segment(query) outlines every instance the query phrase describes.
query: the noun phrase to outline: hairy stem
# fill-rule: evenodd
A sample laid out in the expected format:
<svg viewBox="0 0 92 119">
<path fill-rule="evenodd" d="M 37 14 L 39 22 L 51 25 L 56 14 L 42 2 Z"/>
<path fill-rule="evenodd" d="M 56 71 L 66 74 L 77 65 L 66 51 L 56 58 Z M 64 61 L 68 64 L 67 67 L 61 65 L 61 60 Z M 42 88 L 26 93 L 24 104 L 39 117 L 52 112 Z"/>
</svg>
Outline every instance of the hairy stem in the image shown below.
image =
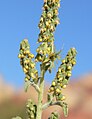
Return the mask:
<svg viewBox="0 0 92 119">
<path fill-rule="evenodd" d="M 38 93 L 40 92 L 40 89 L 38 85 L 33 82 L 30 82 L 31 86 L 33 86 Z"/>
<path fill-rule="evenodd" d="M 61 107 L 64 107 L 62 106 L 66 104 L 65 103 L 60 101 L 53 102 L 51 101 L 46 103 L 42 106 L 42 108 L 43 110 L 51 106 L 57 105 Z"/>
<path fill-rule="evenodd" d="M 36 119 L 41 119 L 42 113 L 42 103 L 43 99 L 44 85 L 44 76 L 45 72 L 43 67 L 41 67 L 41 75 L 39 87 L 40 88 L 40 92 L 38 94 L 38 99 L 37 110 L 37 114 Z"/>
</svg>

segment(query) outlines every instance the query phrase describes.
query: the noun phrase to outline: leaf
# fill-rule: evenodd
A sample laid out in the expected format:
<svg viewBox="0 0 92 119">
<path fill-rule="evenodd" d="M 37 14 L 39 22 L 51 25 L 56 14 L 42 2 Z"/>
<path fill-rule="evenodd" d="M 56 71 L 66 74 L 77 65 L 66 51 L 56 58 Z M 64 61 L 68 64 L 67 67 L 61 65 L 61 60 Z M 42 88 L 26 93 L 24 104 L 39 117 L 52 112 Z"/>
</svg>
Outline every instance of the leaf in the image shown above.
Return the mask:
<svg viewBox="0 0 92 119">
<path fill-rule="evenodd" d="M 64 84 L 62 85 L 67 85 L 68 84 L 68 80 L 66 79 L 64 79 L 62 83 Z"/>
<path fill-rule="evenodd" d="M 53 97 L 51 94 L 47 94 L 47 98 L 48 102 L 51 101 L 52 101 Z"/>
<path fill-rule="evenodd" d="M 27 91 L 30 86 L 30 81 L 25 81 L 24 88 L 25 92 L 27 92 Z"/>
<path fill-rule="evenodd" d="M 64 104 L 62 108 L 63 108 L 64 116 L 67 117 L 68 115 L 68 109 L 67 104 Z"/>
<path fill-rule="evenodd" d="M 21 117 L 17 116 L 18 117 L 14 117 L 11 119 L 23 119 Z"/>
<path fill-rule="evenodd" d="M 47 119 L 59 119 L 59 115 L 58 112 L 52 112 L 50 117 Z"/>
<path fill-rule="evenodd" d="M 49 69 L 49 73 L 51 73 L 51 72 L 54 67 L 54 62 L 51 62 Z"/>
</svg>

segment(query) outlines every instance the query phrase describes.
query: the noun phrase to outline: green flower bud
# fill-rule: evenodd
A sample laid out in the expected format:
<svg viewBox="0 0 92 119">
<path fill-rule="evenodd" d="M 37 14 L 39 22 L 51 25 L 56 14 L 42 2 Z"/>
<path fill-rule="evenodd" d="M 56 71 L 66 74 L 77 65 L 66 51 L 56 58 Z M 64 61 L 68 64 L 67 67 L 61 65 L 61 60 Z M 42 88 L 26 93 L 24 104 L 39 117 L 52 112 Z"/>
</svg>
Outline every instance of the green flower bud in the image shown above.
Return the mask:
<svg viewBox="0 0 92 119">
<path fill-rule="evenodd" d="M 24 58 L 25 57 L 22 53 L 21 56 L 21 58 Z"/>
<path fill-rule="evenodd" d="M 61 101 L 63 101 L 67 98 L 65 96 L 62 96 Z"/>
<path fill-rule="evenodd" d="M 50 87 L 49 92 L 53 92 L 54 91 L 54 87 Z"/>
<path fill-rule="evenodd" d="M 65 89 L 66 87 L 66 85 L 63 85 L 62 88 Z"/>
<path fill-rule="evenodd" d="M 53 17 L 52 16 L 51 13 L 48 13 L 47 16 L 49 18 Z"/>
<path fill-rule="evenodd" d="M 20 55 L 19 53 L 18 58 L 21 58 L 21 54 Z"/>
<path fill-rule="evenodd" d="M 70 65 L 66 67 L 68 68 L 66 69 L 71 70 L 72 68 L 72 66 Z"/>
<path fill-rule="evenodd" d="M 24 80 L 27 81 L 29 80 L 26 76 Z"/>
<path fill-rule="evenodd" d="M 25 59 L 24 62 L 24 64 L 27 64 L 31 61 L 29 59 Z"/>
<path fill-rule="evenodd" d="M 35 78 L 35 76 L 33 72 L 30 74 L 33 79 Z"/>
<path fill-rule="evenodd" d="M 54 80 L 52 83 L 52 86 L 55 86 L 56 84 L 56 82 Z"/>
<path fill-rule="evenodd" d="M 35 63 L 30 63 L 31 68 L 34 68 L 35 67 Z"/>
<path fill-rule="evenodd" d="M 27 50 L 26 49 L 25 54 L 29 54 L 30 52 L 31 51 Z"/>
<path fill-rule="evenodd" d="M 64 77 L 63 76 L 58 79 L 60 82 L 62 81 Z"/>
<path fill-rule="evenodd" d="M 43 60 L 43 56 L 41 54 L 37 54 L 36 58 L 34 59 L 36 59 L 40 62 L 44 61 Z"/>
<path fill-rule="evenodd" d="M 29 71 L 25 68 L 23 68 L 24 73 L 27 73 Z"/>
<path fill-rule="evenodd" d="M 65 63 L 66 62 L 64 58 L 62 61 L 62 63 Z"/>
<path fill-rule="evenodd" d="M 61 82 L 60 84 L 61 88 L 63 85 Z"/>
<path fill-rule="evenodd" d="M 67 72 L 67 76 L 70 77 L 71 77 L 72 74 L 69 72 Z"/>
<path fill-rule="evenodd" d="M 76 63 L 76 61 L 72 61 L 72 64 L 75 65 Z"/>
<path fill-rule="evenodd" d="M 43 18 L 42 16 L 40 19 L 40 20 L 42 23 L 44 19 Z"/>
<path fill-rule="evenodd" d="M 58 87 L 56 90 L 56 93 L 61 93 L 61 91 Z"/>
<path fill-rule="evenodd" d="M 26 64 L 25 69 L 28 70 L 29 68 L 28 64 L 27 66 Z"/>
<path fill-rule="evenodd" d="M 40 39 L 39 37 L 38 42 L 42 42 L 43 41 L 41 37 Z"/>
</svg>

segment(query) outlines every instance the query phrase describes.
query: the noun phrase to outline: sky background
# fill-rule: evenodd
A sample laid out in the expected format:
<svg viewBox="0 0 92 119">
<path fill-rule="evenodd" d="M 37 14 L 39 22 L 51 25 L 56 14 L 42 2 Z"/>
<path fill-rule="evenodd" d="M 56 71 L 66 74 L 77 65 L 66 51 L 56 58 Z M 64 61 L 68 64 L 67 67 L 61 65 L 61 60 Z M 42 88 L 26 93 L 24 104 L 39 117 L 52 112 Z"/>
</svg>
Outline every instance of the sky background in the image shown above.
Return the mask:
<svg viewBox="0 0 92 119">
<path fill-rule="evenodd" d="M 36 54 L 35 51 L 37 47 L 37 44 L 36 44 L 39 32 L 38 25 L 39 21 L 42 11 L 43 0 L 0 0 L 0 74 L 2 74 L 3 75 L 6 82 L 11 84 L 15 86 L 16 87 L 22 87 L 24 82 L 24 74 L 20 65 L 19 59 L 17 57 L 19 51 L 19 47 L 20 43 L 24 38 L 28 38 L 31 46 L 31 52 L 35 54 Z M 92 0 L 61 0 L 61 7 L 59 10 L 60 24 L 57 28 L 55 34 L 55 41 L 56 49 L 59 50 L 63 47 L 62 58 L 65 56 L 70 47 L 74 47 L 76 48 L 78 52 L 77 57 L 77 64 L 74 68 L 72 77 L 75 79 L 75 78 L 85 74 L 86 73 L 92 72 Z M 51 77 L 48 73 L 45 81 L 51 82 L 52 78 L 53 80 L 54 72 L 57 70 L 54 68 L 52 76 Z M 64 48 L 63 46 L 64 43 Z"/>
</svg>

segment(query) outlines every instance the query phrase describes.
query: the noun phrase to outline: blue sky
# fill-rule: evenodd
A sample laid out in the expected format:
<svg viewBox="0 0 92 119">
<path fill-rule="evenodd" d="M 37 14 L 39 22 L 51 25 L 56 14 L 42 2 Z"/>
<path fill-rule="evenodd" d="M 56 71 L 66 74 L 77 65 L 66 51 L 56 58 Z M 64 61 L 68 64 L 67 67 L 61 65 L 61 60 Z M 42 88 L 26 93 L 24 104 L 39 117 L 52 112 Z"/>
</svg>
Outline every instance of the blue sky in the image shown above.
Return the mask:
<svg viewBox="0 0 92 119">
<path fill-rule="evenodd" d="M 38 37 L 39 31 L 38 27 L 39 19 L 41 15 L 42 11 L 43 0 L 0 0 L 0 74 L 2 74 L 7 82 L 12 84 L 16 87 L 19 87 L 23 85 L 24 81 L 24 75 L 22 71 L 21 67 L 19 63 L 19 59 L 17 58 L 19 47 L 20 42 L 25 38 L 28 38 L 31 46 L 31 51 L 36 55 L 35 51 L 37 47 L 36 42 Z M 92 8 L 92 0 L 61 0 L 61 7 L 59 10 L 60 24 L 57 28 L 55 34 L 55 43 L 57 50 L 62 49 L 62 45 L 64 44 L 64 48 L 62 53 L 62 57 L 64 57 L 70 47 L 76 47 L 77 51 L 78 51 L 77 60 L 77 64 L 74 69 L 73 72 L 73 77 L 77 77 L 89 72 L 92 72 L 92 62 L 91 64 L 92 58 Z M 53 72 L 52 76 L 47 75 L 47 81 L 51 81 L 52 77 L 54 74 Z"/>
</svg>

